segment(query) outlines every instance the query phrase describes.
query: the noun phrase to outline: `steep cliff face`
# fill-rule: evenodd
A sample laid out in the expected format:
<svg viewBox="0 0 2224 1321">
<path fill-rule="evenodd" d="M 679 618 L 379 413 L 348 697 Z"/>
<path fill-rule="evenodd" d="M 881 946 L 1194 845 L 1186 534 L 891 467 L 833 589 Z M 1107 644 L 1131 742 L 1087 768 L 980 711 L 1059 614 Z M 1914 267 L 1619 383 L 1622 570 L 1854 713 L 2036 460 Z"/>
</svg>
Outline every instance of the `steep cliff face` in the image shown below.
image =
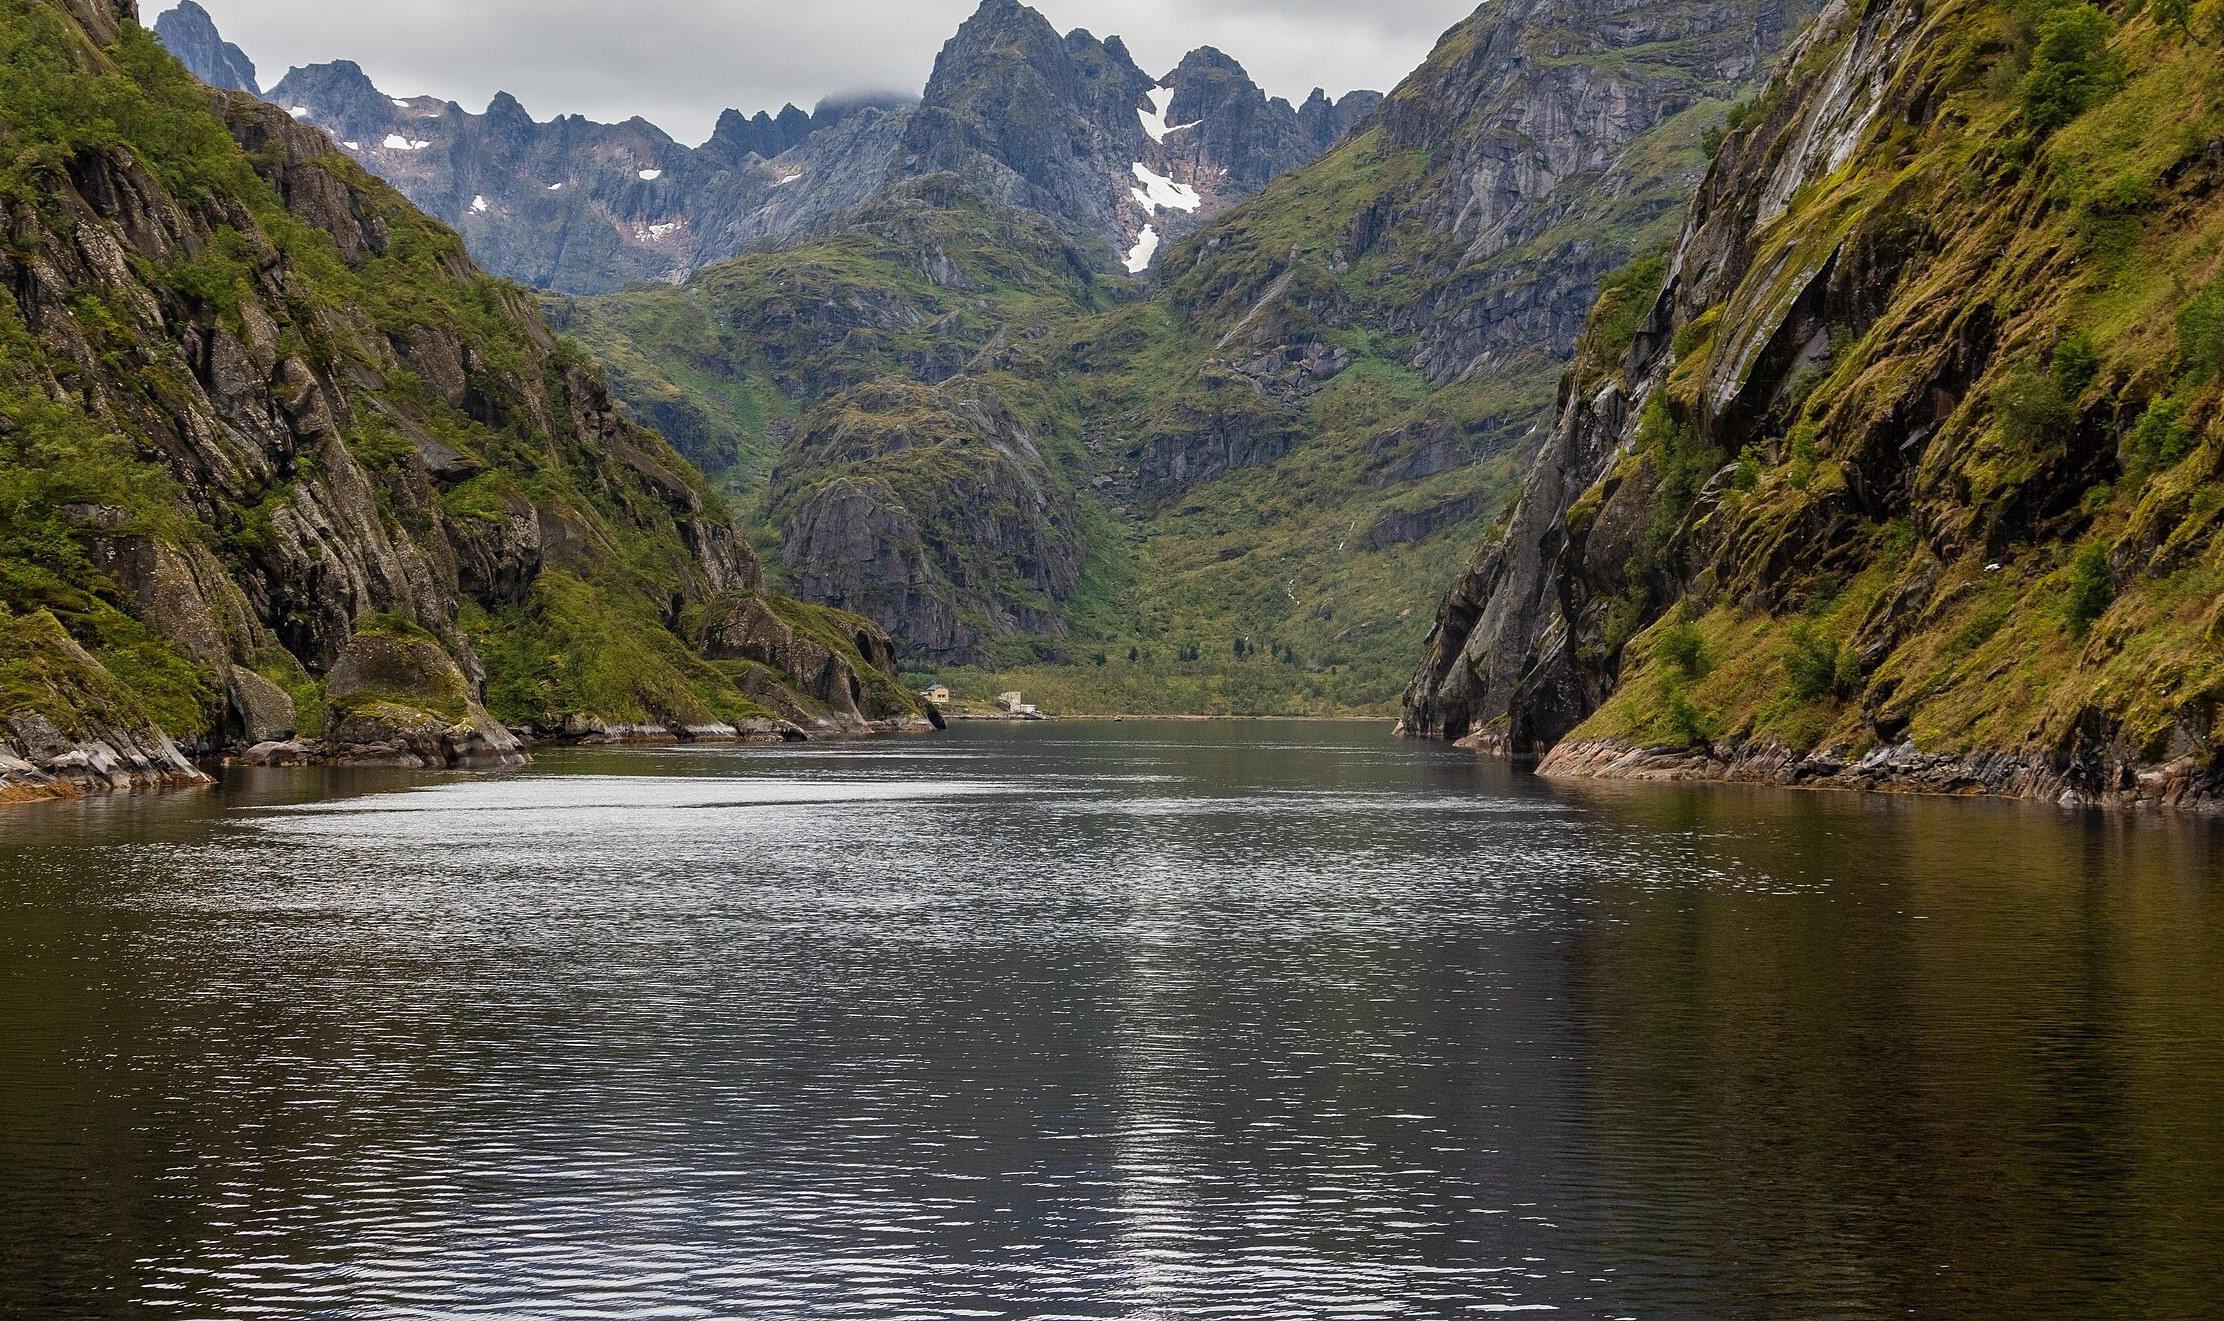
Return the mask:
<svg viewBox="0 0 2224 1321">
<path fill-rule="evenodd" d="M 481 115 L 432 97 L 392 98 L 347 60 L 291 70 L 268 97 L 303 122 L 327 131 L 354 159 L 463 234 L 477 262 L 492 273 L 556 292 L 597 295 L 645 281 L 672 282 L 772 241 L 810 233 L 889 188 L 928 174 L 959 177 L 984 198 L 1035 211 L 1108 271 L 1140 252 L 1139 271 L 1163 240 L 1187 231 L 1327 148 L 1380 98 L 1359 92 L 1333 103 L 1321 92 L 1301 110 L 1265 96 L 1226 55 L 1196 53 L 1163 86 L 1137 69 L 1120 43 L 1078 32 L 1062 37 L 1038 14 L 1013 0 L 987 0 L 945 49 L 925 96 L 834 97 L 808 115 L 792 106 L 750 117 L 728 110 L 708 143 L 691 149 L 641 119 L 608 126 L 573 115 L 537 123 L 512 96 L 499 94 Z M 220 39 L 205 13 L 189 5 L 164 16 L 161 31 L 183 61 L 218 85 L 252 90 L 252 65 Z"/>
<path fill-rule="evenodd" d="M 768 514 L 781 531 L 782 558 L 798 593 L 880 621 L 901 636 L 914 656 L 951 664 L 978 657 L 983 644 L 1008 636 L 1058 637 L 1066 628 L 1059 608 L 1079 589 L 1083 546 L 1073 490 L 1046 458 L 1037 440 L 994 391 L 965 383 L 942 386 L 883 383 L 843 393 L 808 415 L 771 482 Z"/>
<path fill-rule="evenodd" d="M 519 757 L 508 724 L 558 730 L 581 721 L 734 731 L 840 719 L 793 682 L 764 699 L 689 644 L 702 619 L 741 608 L 761 586 L 758 568 L 700 477 L 657 438 L 620 418 L 597 371 L 549 333 L 526 294 L 478 274 L 455 239 L 276 108 L 192 80 L 122 6 L 5 0 L 0 114 L 9 150 L 0 185 L 9 226 L 0 256 L 0 533 L 0 787 L 113 786 L 181 774 L 173 744 L 208 753 L 268 744 L 270 757 L 328 755 L 440 764 Z"/>
<path fill-rule="evenodd" d="M 1452 589 L 1406 704 L 1410 728 L 1543 758 L 1552 773 L 1739 778 L 2118 802 L 2213 803 L 2221 784 L 2213 718 L 2224 677 L 2217 377 L 2224 368 L 2224 302 L 2214 238 L 2224 220 L 2224 89 L 2203 15 L 2107 14 L 2087 6 L 1901 1 L 1827 13 L 1787 72 L 1729 136 L 1688 216 L 1656 302 L 1602 308 L 1553 435 L 1509 524 Z"/>
<path fill-rule="evenodd" d="M 198 79 L 217 89 L 261 95 L 255 65 L 240 48 L 224 40 L 206 10 L 192 0 L 186 0 L 157 17 L 155 35 Z"/>
</svg>

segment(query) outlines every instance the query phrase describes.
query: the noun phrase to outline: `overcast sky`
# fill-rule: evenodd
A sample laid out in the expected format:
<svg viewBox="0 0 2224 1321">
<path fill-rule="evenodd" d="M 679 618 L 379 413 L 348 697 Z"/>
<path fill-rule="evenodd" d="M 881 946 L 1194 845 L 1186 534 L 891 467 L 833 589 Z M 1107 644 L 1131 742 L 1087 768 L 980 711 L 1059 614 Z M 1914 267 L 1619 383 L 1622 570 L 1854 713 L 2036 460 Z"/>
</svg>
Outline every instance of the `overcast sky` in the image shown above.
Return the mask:
<svg viewBox="0 0 2224 1321">
<path fill-rule="evenodd" d="M 200 0 L 224 34 L 254 60 L 266 89 L 294 65 L 353 58 L 392 96 L 437 95 L 478 111 L 498 89 L 512 91 L 539 120 L 575 112 L 611 122 L 642 115 L 691 145 L 705 139 L 723 107 L 776 110 L 790 100 L 808 109 L 827 94 L 864 90 L 919 91 L 940 48 L 979 0 L 401 0 Z M 1215 45 L 1239 60 L 1270 93 L 1299 100 L 1318 84 L 1337 94 L 1362 86 L 1386 91 L 1423 59 L 1443 31 L 1472 11 L 1477 0 L 1037 0 L 1036 5 L 1059 28 L 1122 36 L 1145 71 L 1164 74 L 1197 45 Z M 176 0 L 142 0 L 148 24 Z"/>
</svg>

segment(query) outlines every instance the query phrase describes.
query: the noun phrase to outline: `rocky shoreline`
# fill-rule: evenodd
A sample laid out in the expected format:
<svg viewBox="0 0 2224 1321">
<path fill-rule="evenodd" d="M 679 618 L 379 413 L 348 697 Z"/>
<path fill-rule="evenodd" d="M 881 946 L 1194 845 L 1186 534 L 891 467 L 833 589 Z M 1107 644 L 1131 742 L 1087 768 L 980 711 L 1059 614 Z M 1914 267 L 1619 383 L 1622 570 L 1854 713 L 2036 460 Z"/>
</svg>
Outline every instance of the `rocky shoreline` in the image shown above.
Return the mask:
<svg viewBox="0 0 2224 1321">
<path fill-rule="evenodd" d="M 69 739 L 44 717 L 30 716 L 0 726 L 0 805 L 83 797 L 89 794 L 207 786 L 215 781 L 192 763 L 170 738 L 151 731 L 136 735 L 114 730 L 99 738 Z"/>
<path fill-rule="evenodd" d="M 414 770 L 502 770 L 530 764 L 536 747 L 738 744 L 774 745 L 818 741 L 925 735 L 942 727 L 926 718 L 869 721 L 854 725 L 829 722 L 811 730 L 783 720 L 754 720 L 735 725 L 669 727 L 587 720 L 553 731 L 514 730 L 475 721 L 447 728 L 380 729 L 374 739 L 276 739 L 194 757 L 158 731 L 101 730 L 97 735 L 71 739 L 37 716 L 0 724 L 0 806 L 81 798 L 90 795 L 208 787 L 218 783 L 210 768 L 381 767 Z"/>
<path fill-rule="evenodd" d="M 1725 783 L 1921 796 L 1990 797 L 2054 803 L 2060 806 L 2224 814 L 2224 769 L 2204 767 L 2190 755 L 2159 765 L 2115 754 L 2065 762 L 1996 751 L 1962 755 L 1924 753 L 1912 744 L 1882 747 L 1851 760 L 1797 753 L 1774 741 L 1689 747 L 1645 747 L 1617 740 L 1571 740 L 1553 748 L 1539 763 L 1536 773 L 1547 779 Z"/>
</svg>

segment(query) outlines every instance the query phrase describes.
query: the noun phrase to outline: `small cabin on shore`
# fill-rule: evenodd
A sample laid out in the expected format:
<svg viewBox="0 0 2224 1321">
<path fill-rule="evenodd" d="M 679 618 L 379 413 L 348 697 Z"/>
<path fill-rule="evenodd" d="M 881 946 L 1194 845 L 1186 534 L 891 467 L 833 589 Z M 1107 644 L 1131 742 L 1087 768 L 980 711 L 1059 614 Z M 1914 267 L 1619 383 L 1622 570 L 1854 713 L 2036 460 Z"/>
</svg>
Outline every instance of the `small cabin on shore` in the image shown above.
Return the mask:
<svg viewBox="0 0 2224 1321">
<path fill-rule="evenodd" d="M 948 705 L 953 699 L 952 691 L 945 685 L 937 684 L 920 691 L 919 696 L 939 707 Z"/>
</svg>

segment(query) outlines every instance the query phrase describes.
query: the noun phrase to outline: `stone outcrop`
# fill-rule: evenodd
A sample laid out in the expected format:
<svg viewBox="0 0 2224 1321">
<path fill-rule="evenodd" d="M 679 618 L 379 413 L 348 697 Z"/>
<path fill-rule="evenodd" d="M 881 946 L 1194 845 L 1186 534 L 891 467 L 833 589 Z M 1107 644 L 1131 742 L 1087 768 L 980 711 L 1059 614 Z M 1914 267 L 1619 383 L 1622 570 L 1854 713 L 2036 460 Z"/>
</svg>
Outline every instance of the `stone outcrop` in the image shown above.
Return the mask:
<svg viewBox="0 0 2224 1321">
<path fill-rule="evenodd" d="M 458 665 L 433 637 L 375 625 L 358 631 L 326 677 L 326 743 L 333 756 L 353 762 L 386 763 L 421 768 L 515 766 L 528 760 L 515 736 L 492 719 L 473 694 L 472 685 Z"/>
<path fill-rule="evenodd" d="M 110 791 L 191 786 L 209 783 L 147 712 L 126 685 L 67 634 L 50 612 L 12 619 L 0 611 L 0 804 Z"/>
<path fill-rule="evenodd" d="M 746 595 L 726 602 L 712 615 L 703 642 L 704 654 L 714 660 L 748 662 L 773 679 L 758 685 L 743 681 L 754 697 L 776 707 L 797 727 L 839 732 L 905 732 L 940 723 L 931 705 L 922 709 L 892 682 L 897 652 L 887 632 L 858 618 L 837 623 L 827 615 Z"/>
</svg>

